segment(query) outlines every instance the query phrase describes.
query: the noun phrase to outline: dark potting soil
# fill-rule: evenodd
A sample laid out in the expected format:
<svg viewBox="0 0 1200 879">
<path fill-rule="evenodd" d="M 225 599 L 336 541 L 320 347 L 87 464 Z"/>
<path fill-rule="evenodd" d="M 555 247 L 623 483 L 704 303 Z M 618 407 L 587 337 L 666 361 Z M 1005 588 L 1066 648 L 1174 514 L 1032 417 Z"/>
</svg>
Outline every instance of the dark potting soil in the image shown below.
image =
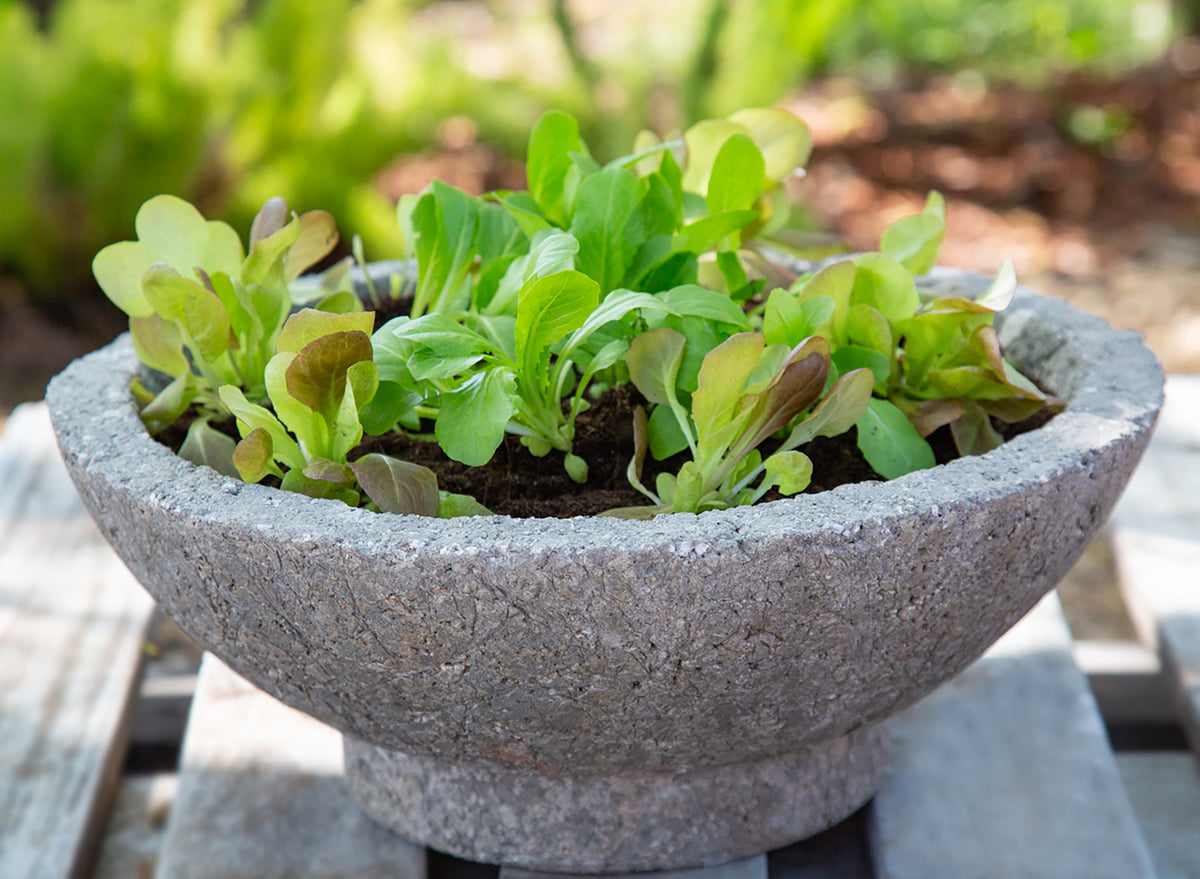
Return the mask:
<svg viewBox="0 0 1200 879">
<path fill-rule="evenodd" d="M 575 452 L 589 464 L 589 482 L 581 485 L 571 480 L 562 467 L 561 453 L 536 458 L 514 436 L 507 435 L 491 462 L 483 468 L 470 468 L 446 457 L 437 444 L 397 434 L 364 440 L 359 452 L 380 452 L 429 467 L 437 474 L 441 489 L 471 495 L 493 512 L 518 517 L 567 517 L 592 515 L 618 507 L 644 505 L 651 502 L 629 485 L 626 471 L 633 454 L 632 411 L 642 401 L 636 389 L 627 386 L 606 392 L 576 419 Z M 800 449 L 812 459 L 814 478 L 805 493 L 816 493 L 850 483 L 882 480 L 861 455 L 853 429 L 835 438 L 819 437 Z M 660 462 L 647 455 L 642 477 L 643 484 L 652 487 L 658 472 L 676 472 L 687 458 L 685 453 Z M 948 428 L 943 428 L 929 437 L 939 465 L 959 457 Z M 1015 425 L 996 425 L 1006 439 L 1043 425 L 1050 416 L 1048 412 Z M 766 496 L 764 503 L 781 498 L 774 491 Z"/>
<path fill-rule="evenodd" d="M 489 465 L 472 468 L 448 458 L 436 443 L 397 433 L 381 437 L 366 437 L 349 459 L 374 451 L 426 466 L 436 473 L 441 490 L 471 495 L 492 512 L 518 517 L 558 517 L 588 516 L 619 507 L 646 505 L 651 502 L 630 486 L 626 473 L 633 454 L 633 409 L 644 402 L 635 388 L 628 386 L 605 392 L 576 422 L 575 452 L 590 465 L 587 484 L 574 483 L 563 469 L 561 453 L 554 452 L 542 458 L 535 457 L 513 436 L 507 434 Z M 848 483 L 882 481 L 863 457 L 856 444 L 854 428 L 834 438 L 818 437 L 800 449 L 813 461 L 813 481 L 804 493 L 818 493 Z M 688 456 L 684 453 L 660 462 L 647 455 L 642 476 L 642 483 L 652 488 L 659 472 L 677 472 Z M 959 457 L 948 428 L 942 428 L 928 437 L 939 465 Z M 1052 416 L 1046 409 L 1031 418 L 1016 424 L 994 423 L 1006 440 L 1045 424 Z M 182 418 L 157 435 L 155 439 L 177 452 L 186 437 L 188 423 Z M 236 440 L 236 427 L 232 418 L 212 425 Z M 780 499 L 780 495 L 772 490 L 761 503 Z M 279 484 L 271 476 L 263 484 Z"/>
<path fill-rule="evenodd" d="M 489 465 L 472 468 L 448 458 L 436 443 L 398 434 L 364 439 L 361 452 L 380 452 L 431 468 L 437 475 L 440 489 L 470 495 L 493 512 L 522 517 L 567 517 L 592 515 L 613 508 L 651 503 L 629 485 L 625 472 L 633 452 L 632 415 L 636 391 L 624 387 L 606 393 L 577 418 L 574 450 L 589 464 L 589 478 L 586 484 L 573 483 L 563 468 L 561 452 L 552 452 L 543 458 L 534 457 L 513 435 L 506 435 Z M 647 460 L 650 485 L 657 472 L 653 466 L 663 469 L 666 464 Z"/>
<path fill-rule="evenodd" d="M 426 466 L 436 473 L 441 490 L 471 495 L 492 512 L 517 517 L 557 517 L 589 516 L 620 507 L 645 505 L 651 502 L 630 486 L 626 473 L 633 454 L 633 410 L 644 402 L 634 387 L 626 386 L 606 392 L 576 419 L 575 452 L 590 465 L 587 484 L 574 483 L 563 469 L 561 453 L 554 452 L 542 458 L 535 457 L 513 436 L 507 434 L 489 465 L 472 468 L 448 458 L 436 443 L 397 433 L 381 437 L 366 437 L 349 459 L 374 451 Z M 804 493 L 818 493 L 848 483 L 882 481 L 862 456 L 853 429 L 834 438 L 818 437 L 800 449 L 813 461 L 813 480 Z M 642 476 L 642 484 L 652 487 L 659 472 L 677 472 L 688 456 L 684 453 L 660 462 L 647 455 Z M 942 428 L 928 437 L 939 465 L 959 457 L 948 428 Z M 1006 440 L 1045 424 L 1052 416 L 1047 409 L 1031 418 L 1016 424 L 994 423 Z M 188 423 L 182 418 L 157 435 L 156 439 L 177 452 L 186 437 Z M 232 418 L 212 425 L 236 440 L 236 427 Z M 772 490 L 761 503 L 780 499 L 780 495 Z M 271 476 L 263 484 L 279 484 Z"/>
</svg>

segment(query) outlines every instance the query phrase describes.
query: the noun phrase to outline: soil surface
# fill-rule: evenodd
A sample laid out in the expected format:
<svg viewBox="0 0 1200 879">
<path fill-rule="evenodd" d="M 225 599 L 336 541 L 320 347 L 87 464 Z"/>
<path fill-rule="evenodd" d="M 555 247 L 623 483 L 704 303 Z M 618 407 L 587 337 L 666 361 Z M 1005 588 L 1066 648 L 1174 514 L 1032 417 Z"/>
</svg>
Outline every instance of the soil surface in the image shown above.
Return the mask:
<svg viewBox="0 0 1200 879">
<path fill-rule="evenodd" d="M 576 423 L 575 452 L 589 464 L 588 482 L 582 485 L 570 480 L 562 466 L 562 453 L 554 452 L 544 457 L 534 457 L 513 435 L 506 435 L 490 464 L 482 468 L 470 467 L 448 458 L 436 443 L 398 435 L 371 438 L 362 445 L 362 451 L 379 452 L 428 467 L 438 475 L 439 489 L 471 495 L 494 513 L 516 516 L 588 516 L 619 507 L 643 505 L 651 502 L 631 487 L 625 473 L 633 452 L 632 418 L 636 392 L 626 387 L 605 393 L 591 408 L 578 416 Z"/>
<path fill-rule="evenodd" d="M 569 517 L 594 515 L 617 508 L 649 505 L 652 501 L 631 487 L 626 472 L 634 453 L 633 406 L 644 404 L 631 389 L 623 388 L 605 394 L 593 408 L 577 417 L 575 452 L 590 465 L 587 484 L 574 483 L 561 466 L 561 454 L 553 453 L 546 457 L 534 457 L 514 436 L 506 436 L 491 463 L 483 468 L 469 468 L 446 457 L 437 444 L 403 437 L 373 438 L 363 449 L 382 452 L 429 467 L 437 474 L 440 489 L 469 494 L 494 513 L 520 517 Z M 857 448 L 852 436 L 845 435 L 834 440 L 818 440 L 801 449 L 814 459 L 814 471 L 821 476 L 821 483 L 809 485 L 810 494 L 846 483 L 878 479 Z M 644 485 L 652 488 L 659 472 L 676 473 L 688 456 L 679 455 L 660 462 L 647 455 L 641 479 Z M 767 500 L 780 498 L 774 492 Z"/>
<path fill-rule="evenodd" d="M 351 457 L 368 452 L 379 452 L 428 467 L 438 475 L 439 489 L 471 495 L 492 512 L 519 517 L 556 517 L 589 516 L 620 507 L 644 506 L 652 502 L 630 486 L 626 472 L 634 453 L 633 418 L 634 408 L 647 405 L 635 389 L 627 386 L 603 393 L 590 409 L 577 416 L 574 451 L 590 465 L 587 484 L 574 483 L 561 466 L 561 455 L 553 452 L 547 457 L 534 457 L 514 436 L 506 436 L 491 463 L 484 467 L 468 467 L 448 458 L 436 443 L 397 434 L 369 438 Z M 854 429 L 835 438 L 817 438 L 799 449 L 812 459 L 815 478 L 804 493 L 818 493 L 844 484 L 880 480 L 857 448 Z M 660 462 L 647 455 L 642 475 L 642 484 L 652 487 L 659 472 L 676 473 L 689 456 L 685 452 Z M 948 429 L 943 428 L 929 437 L 939 464 L 959 457 Z M 1052 416 L 1047 410 L 1017 425 L 993 424 L 1007 438 L 1043 425 Z M 774 450 L 769 441 L 759 448 L 765 458 Z M 773 491 L 764 497 L 766 503 L 781 497 Z"/>
</svg>

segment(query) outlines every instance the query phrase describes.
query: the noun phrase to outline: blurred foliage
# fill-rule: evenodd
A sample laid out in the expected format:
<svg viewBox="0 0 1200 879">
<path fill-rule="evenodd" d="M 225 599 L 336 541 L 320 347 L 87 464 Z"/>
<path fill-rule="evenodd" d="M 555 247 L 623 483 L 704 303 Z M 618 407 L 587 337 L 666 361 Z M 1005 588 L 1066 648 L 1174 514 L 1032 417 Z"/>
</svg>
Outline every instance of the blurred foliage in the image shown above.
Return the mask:
<svg viewBox="0 0 1200 879">
<path fill-rule="evenodd" d="M 87 289 L 91 254 L 109 242 L 129 237 L 137 206 L 157 193 L 176 193 L 243 230 L 266 197 L 283 195 L 300 210 L 329 209 L 342 229 L 362 234 L 370 257 L 388 257 L 401 249 L 392 208 L 371 181 L 394 157 L 433 145 L 443 120 L 465 116 L 478 136 L 512 155 L 521 153 L 532 122 L 550 105 L 574 113 L 600 159 L 614 155 L 643 127 L 678 131 L 696 119 L 778 100 L 803 79 L 827 71 L 887 79 L 903 69 L 978 68 L 983 74 L 1037 82 L 1065 66 L 1128 66 L 1163 50 L 1172 16 L 1167 0 L 654 0 L 566 0 L 459 2 L 416 0 L 56 0 L 42 22 L 22 0 L 0 1 L 0 267 L 45 301 Z M 1103 140 L 1118 121 L 1084 116 L 1074 121 L 1085 135 Z"/>
<path fill-rule="evenodd" d="M 1167 0 L 901 0 L 867 0 L 847 5 L 850 10 L 823 46 L 826 66 L 880 80 L 889 80 L 901 71 L 974 70 L 988 78 L 1011 80 L 1029 87 L 1043 87 L 1054 74 L 1087 67 L 1106 74 L 1116 74 L 1160 56 L 1172 35 L 1174 19 L 1185 17 L 1183 0 L 1173 4 Z"/>
<path fill-rule="evenodd" d="M 0 217 L 0 271 L 17 277 L 31 294 L 47 302 L 86 287 L 91 257 L 104 244 L 129 236 L 137 206 L 156 193 L 180 194 L 243 229 L 265 198 L 282 193 L 301 210 L 320 206 L 336 214 L 342 227 L 362 233 L 371 255 L 386 255 L 400 247 L 392 206 L 376 190 L 370 178 L 399 153 L 430 143 L 443 118 L 480 109 L 479 121 L 493 123 L 516 144 L 547 102 L 535 96 L 501 99 L 501 84 L 482 82 L 449 60 L 456 54 L 448 39 L 416 43 L 410 36 L 414 4 L 384 0 L 65 0 L 53 4 L 43 26 L 23 2 L 0 0 Z"/>
<path fill-rule="evenodd" d="M 715 0 L 708 14 L 709 29 L 697 53 L 692 75 L 681 84 L 688 123 L 710 115 L 724 115 L 745 106 L 770 104 L 779 99 L 783 90 L 804 80 L 824 61 L 823 44 L 830 34 L 848 18 L 855 4 L 838 0 L 759 0 L 752 2 L 729 3 Z"/>
<path fill-rule="evenodd" d="M 1044 87 L 1056 73 L 1087 68 L 1103 74 L 1118 74 L 1162 55 L 1179 23 L 1187 27 L 1189 9 L 1200 4 L 1200 0 L 1000 0 L 744 0 L 740 2 L 714 0 L 708 12 L 710 27 L 690 78 L 681 85 L 689 119 L 727 113 L 747 104 L 766 104 L 779 99 L 782 89 L 817 74 L 854 75 L 885 86 L 904 73 L 924 74 L 936 71 L 974 71 L 986 79 L 1014 81 L 1028 87 Z"/>
</svg>

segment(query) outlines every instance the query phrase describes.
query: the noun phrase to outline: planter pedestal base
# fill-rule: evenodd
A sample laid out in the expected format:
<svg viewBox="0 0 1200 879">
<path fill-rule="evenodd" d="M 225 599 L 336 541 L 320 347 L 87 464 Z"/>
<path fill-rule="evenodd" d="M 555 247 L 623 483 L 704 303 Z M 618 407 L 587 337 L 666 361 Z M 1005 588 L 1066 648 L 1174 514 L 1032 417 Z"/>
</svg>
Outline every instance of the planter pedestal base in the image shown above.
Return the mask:
<svg viewBox="0 0 1200 879">
<path fill-rule="evenodd" d="M 715 864 L 768 851 L 814 834 L 847 817 L 874 794 L 884 768 L 885 730 L 877 724 L 802 751 L 749 763 L 678 773 L 633 773 L 609 776 L 570 777 L 492 764 L 446 762 L 385 750 L 346 735 L 345 764 L 351 791 L 369 816 L 382 825 L 423 845 L 471 860 L 557 872 L 593 873 L 675 869 Z"/>
</svg>

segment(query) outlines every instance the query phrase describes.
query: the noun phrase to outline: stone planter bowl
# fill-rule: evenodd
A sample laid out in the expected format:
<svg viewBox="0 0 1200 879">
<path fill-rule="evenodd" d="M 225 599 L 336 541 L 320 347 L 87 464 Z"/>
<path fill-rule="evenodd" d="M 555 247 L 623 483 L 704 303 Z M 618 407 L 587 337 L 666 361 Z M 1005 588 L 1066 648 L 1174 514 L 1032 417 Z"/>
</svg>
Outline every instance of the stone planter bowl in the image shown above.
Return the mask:
<svg viewBox="0 0 1200 879">
<path fill-rule="evenodd" d="M 178 458 L 146 435 L 126 386 L 139 365 L 126 338 L 77 362 L 52 382 L 47 394 L 61 450 L 85 504 L 131 570 L 186 632 L 259 687 L 345 733 L 348 784 L 369 815 L 409 838 L 462 857 L 553 871 L 610 872 L 707 865 L 781 846 L 827 827 L 861 806 L 875 791 L 883 761 L 881 722 L 966 667 L 1057 583 L 1104 521 L 1145 448 L 1162 398 L 1162 370 L 1134 332 L 1121 332 L 1056 300 L 1023 289 L 997 324 L 1010 359 L 1070 404 L 1047 425 L 988 453 L 882 483 L 865 483 L 753 507 L 635 522 L 604 518 L 516 519 L 501 516 L 447 520 L 378 514 L 229 479 Z M 929 283 L 977 293 L 988 282 L 979 276 L 942 270 Z"/>
</svg>

